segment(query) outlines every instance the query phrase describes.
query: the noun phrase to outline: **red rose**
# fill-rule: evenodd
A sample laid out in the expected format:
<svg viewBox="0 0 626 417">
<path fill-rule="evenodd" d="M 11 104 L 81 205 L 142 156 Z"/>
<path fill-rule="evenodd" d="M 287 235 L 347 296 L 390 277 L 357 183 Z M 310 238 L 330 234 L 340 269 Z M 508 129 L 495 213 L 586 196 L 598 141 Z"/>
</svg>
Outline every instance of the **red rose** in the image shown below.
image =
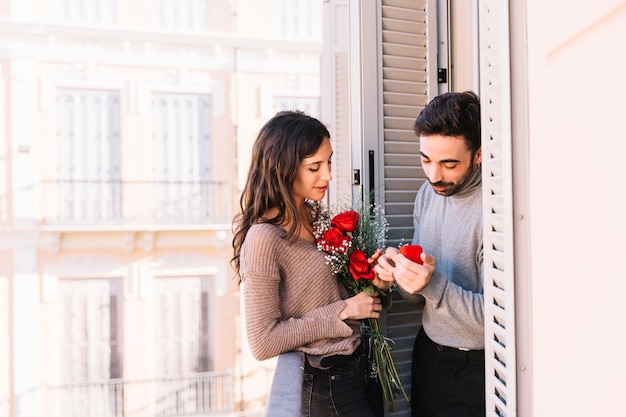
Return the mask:
<svg viewBox="0 0 626 417">
<path fill-rule="evenodd" d="M 356 228 L 358 224 L 359 214 L 354 211 L 346 211 L 348 212 L 341 213 L 335 216 L 331 219 L 331 225 L 337 228 L 343 232 L 353 232 Z"/>
<path fill-rule="evenodd" d="M 349 270 L 354 280 L 364 279 L 371 280 L 375 278 L 375 274 L 369 263 L 366 255 L 363 251 L 359 249 L 355 249 L 350 255 L 349 264 Z"/>
<path fill-rule="evenodd" d="M 346 253 L 350 245 L 351 240 L 350 236 L 345 235 L 341 230 L 335 227 L 332 227 L 328 230 L 324 234 L 317 242 L 322 248 L 325 251 L 331 253 L 336 252 L 341 254 Z"/>
</svg>

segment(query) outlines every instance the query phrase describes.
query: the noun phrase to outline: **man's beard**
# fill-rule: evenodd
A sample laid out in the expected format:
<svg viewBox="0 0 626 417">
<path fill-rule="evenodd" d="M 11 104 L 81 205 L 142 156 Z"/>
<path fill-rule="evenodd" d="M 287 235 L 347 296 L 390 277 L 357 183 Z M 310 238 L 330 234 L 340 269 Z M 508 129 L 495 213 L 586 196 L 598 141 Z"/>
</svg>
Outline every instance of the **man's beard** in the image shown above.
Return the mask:
<svg viewBox="0 0 626 417">
<path fill-rule="evenodd" d="M 464 174 L 459 180 L 458 182 L 446 182 L 440 181 L 436 183 L 429 182 L 434 190 L 438 195 L 445 196 L 449 196 L 453 195 L 459 191 L 469 180 L 479 165 L 473 163 L 475 157 L 472 157 L 472 163 Z M 442 190 L 438 190 L 434 187 L 446 187 Z"/>
</svg>

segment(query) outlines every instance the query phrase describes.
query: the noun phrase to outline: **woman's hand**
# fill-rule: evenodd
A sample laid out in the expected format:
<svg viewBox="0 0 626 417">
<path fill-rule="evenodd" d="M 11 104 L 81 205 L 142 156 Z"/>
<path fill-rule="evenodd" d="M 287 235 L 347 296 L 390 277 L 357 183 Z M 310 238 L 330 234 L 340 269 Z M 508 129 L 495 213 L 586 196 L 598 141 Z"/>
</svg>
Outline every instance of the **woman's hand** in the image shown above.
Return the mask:
<svg viewBox="0 0 626 417">
<path fill-rule="evenodd" d="M 376 275 L 376 279 L 381 282 L 386 282 L 389 287 L 390 287 L 394 284 L 395 280 L 393 273 L 396 266 L 394 260 L 398 253 L 398 249 L 392 247 L 386 248 L 385 255 L 380 254 L 376 259 L 376 263 L 373 267 Z M 380 288 L 382 287 L 376 285 Z"/>
<path fill-rule="evenodd" d="M 386 281 L 380 278 L 376 272 L 375 276 L 372 281 L 372 284 L 379 289 L 384 291 L 388 291 L 394 284 L 393 280 L 389 281 Z M 376 249 L 373 255 L 369 259 L 368 257 L 368 262 L 373 270 L 378 262 L 378 260 L 383 254 L 381 249 Z"/>
<path fill-rule="evenodd" d="M 371 296 L 363 292 L 358 294 L 345 300 L 346 305 L 339 315 L 340 320 L 353 319 L 379 318 L 381 309 L 383 309 L 380 298 L 377 296 Z"/>
</svg>

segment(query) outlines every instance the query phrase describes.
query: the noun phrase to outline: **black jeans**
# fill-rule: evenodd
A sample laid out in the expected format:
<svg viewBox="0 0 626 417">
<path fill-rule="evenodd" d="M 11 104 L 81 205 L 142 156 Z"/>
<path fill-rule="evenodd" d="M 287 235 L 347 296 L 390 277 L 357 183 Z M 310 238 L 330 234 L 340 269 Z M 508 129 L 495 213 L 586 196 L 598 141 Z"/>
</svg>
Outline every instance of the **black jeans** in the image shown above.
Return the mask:
<svg viewBox="0 0 626 417">
<path fill-rule="evenodd" d="M 324 370 L 312 367 L 305 357 L 305 364 L 302 399 L 301 417 L 373 417 L 382 416 L 382 404 L 378 390 L 372 385 L 374 381 L 367 377 L 368 359 L 364 354 L 357 354 L 343 363 Z M 376 408 L 380 408 L 375 415 L 370 403 Z"/>
<path fill-rule="evenodd" d="M 413 351 L 411 403 L 412 417 L 485 417 L 485 365 L 484 350 L 465 351 L 439 345 L 429 339 L 424 330 L 420 329 L 416 338 Z"/>
</svg>

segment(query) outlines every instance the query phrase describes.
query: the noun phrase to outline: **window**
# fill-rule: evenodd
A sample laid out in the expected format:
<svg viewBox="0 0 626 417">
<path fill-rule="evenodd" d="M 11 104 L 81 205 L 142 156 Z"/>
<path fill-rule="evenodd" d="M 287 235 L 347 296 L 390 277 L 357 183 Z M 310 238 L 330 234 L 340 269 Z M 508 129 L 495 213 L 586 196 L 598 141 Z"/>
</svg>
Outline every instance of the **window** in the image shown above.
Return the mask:
<svg viewBox="0 0 626 417">
<path fill-rule="evenodd" d="M 121 322 L 122 304 L 122 284 L 121 279 L 68 279 L 59 281 L 59 304 L 60 348 L 61 358 L 60 373 L 63 383 L 94 382 L 122 377 L 122 326 Z"/>
<path fill-rule="evenodd" d="M 155 196 L 156 200 L 155 218 L 162 220 L 166 219 L 177 220 L 205 219 L 210 211 L 209 204 L 214 200 L 212 186 L 209 182 L 211 178 L 211 103 L 210 96 L 204 95 L 159 93 L 153 95 L 153 127 L 154 169 L 156 184 Z"/>
<path fill-rule="evenodd" d="M 159 29 L 163 29 L 181 31 L 209 31 L 209 0 L 152 0 L 151 7 L 153 25 Z"/>
<path fill-rule="evenodd" d="M 85 24 L 113 24 L 117 23 L 117 0 L 56 0 L 56 10 L 57 18 L 62 21 Z"/>
<path fill-rule="evenodd" d="M 274 96 L 274 112 L 286 110 L 300 110 L 313 117 L 319 118 L 320 108 L 320 100 L 316 97 L 305 98 L 299 97 L 288 97 Z"/>
<path fill-rule="evenodd" d="M 158 320 L 156 331 L 156 363 L 157 375 L 170 376 L 209 371 L 212 369 L 211 346 L 211 328 L 209 324 L 210 316 L 210 294 L 209 290 L 210 278 L 206 277 L 166 277 L 154 279 L 156 307 L 155 316 Z"/>
<path fill-rule="evenodd" d="M 322 1 L 318 0 L 273 0 L 274 20 L 274 33 L 276 36 L 307 39 L 313 39 L 320 40 L 322 37 Z"/>
<path fill-rule="evenodd" d="M 57 174 L 60 202 L 58 218 L 65 221 L 82 222 L 120 218 L 120 96 L 119 91 L 71 89 L 58 89 L 57 94 L 57 132 L 58 154 Z"/>
</svg>

